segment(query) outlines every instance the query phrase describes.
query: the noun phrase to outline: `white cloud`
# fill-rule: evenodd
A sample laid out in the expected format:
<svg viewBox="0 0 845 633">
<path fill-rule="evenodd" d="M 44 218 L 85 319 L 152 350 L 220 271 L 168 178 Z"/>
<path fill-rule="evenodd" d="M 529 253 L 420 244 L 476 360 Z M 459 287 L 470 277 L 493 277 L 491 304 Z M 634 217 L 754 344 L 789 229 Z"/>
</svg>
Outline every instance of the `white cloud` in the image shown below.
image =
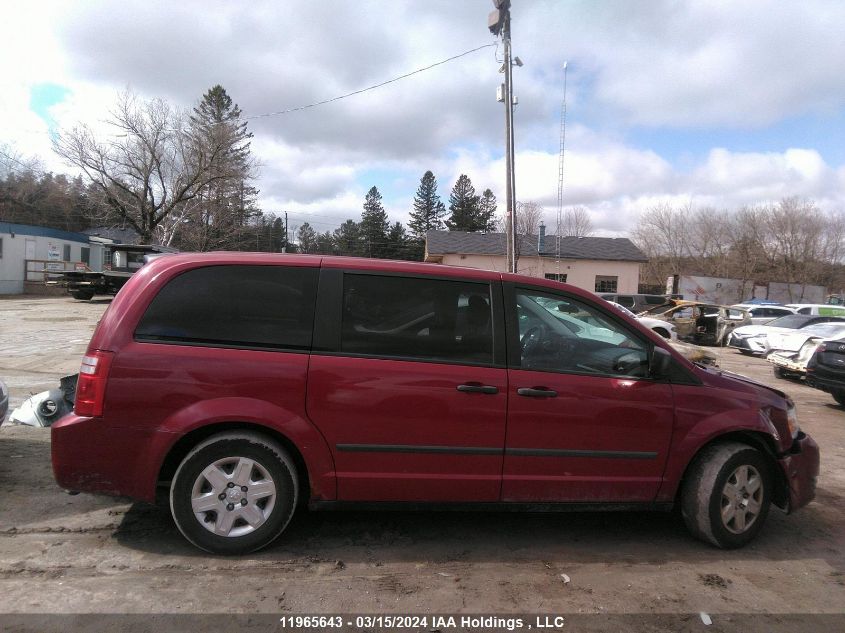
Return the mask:
<svg viewBox="0 0 845 633">
<path fill-rule="evenodd" d="M 517 197 L 537 201 L 547 209 L 547 224 L 555 224 L 558 177 L 558 120 L 565 59 L 570 62 L 568 102 L 570 110 L 565 176 L 565 205 L 587 205 L 600 232 L 625 233 L 641 210 L 661 201 L 733 208 L 793 195 L 811 197 L 827 208 L 844 206 L 845 166 L 832 164 L 810 143 L 788 150 L 772 138 L 766 146 L 780 151 L 732 151 L 720 147 L 686 157 L 683 167 L 646 147 L 634 147 L 625 140 L 631 125 L 650 126 L 662 132 L 675 125 L 705 132 L 717 126 L 751 129 L 838 109 L 845 100 L 845 84 L 838 75 L 845 65 L 844 4 L 814 0 L 796 3 L 755 0 L 741 3 L 654 1 L 546 1 L 514 5 L 514 48 L 526 65 L 515 72 L 517 95 Z M 222 83 L 247 115 L 282 110 L 356 90 L 490 41 L 485 25 L 490 0 L 434 0 L 424 3 L 374 1 L 210 3 L 191 0 L 175 4 L 161 0 L 70 3 L 45 0 L 15 5 L 0 26 L 0 115 L 5 124 L 1 139 L 27 155 L 37 154 L 48 169 L 67 169 L 51 152 L 47 125 L 29 110 L 30 89 L 38 83 L 56 83 L 71 93 L 50 111 L 63 128 L 85 120 L 102 134 L 117 92 L 131 86 L 142 97 L 164 97 L 180 108 L 190 108 L 212 84 Z M 421 174 L 432 168 L 444 203 L 459 173 L 469 173 L 478 192 L 490 186 L 504 210 L 503 109 L 493 98 L 501 77 L 491 48 L 380 89 L 307 111 L 249 121 L 255 157 L 261 162 L 261 206 L 268 211 L 282 210 L 331 228 L 347 217 L 360 217 L 364 174 L 382 174 L 391 182 L 379 182 L 391 220 L 405 221 Z"/>
</svg>

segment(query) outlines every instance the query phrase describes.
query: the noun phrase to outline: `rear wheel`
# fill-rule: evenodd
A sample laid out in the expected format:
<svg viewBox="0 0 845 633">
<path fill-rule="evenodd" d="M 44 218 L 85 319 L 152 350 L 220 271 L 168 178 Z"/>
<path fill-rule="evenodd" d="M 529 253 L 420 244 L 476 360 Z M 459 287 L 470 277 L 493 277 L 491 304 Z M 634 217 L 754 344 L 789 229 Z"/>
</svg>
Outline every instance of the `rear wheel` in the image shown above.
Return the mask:
<svg viewBox="0 0 845 633">
<path fill-rule="evenodd" d="M 88 290 L 75 290 L 70 293 L 74 299 L 81 300 L 89 300 L 93 298 L 95 292 Z"/>
<path fill-rule="evenodd" d="M 194 545 L 209 552 L 223 554 L 245 554 L 265 547 L 278 537 L 288 524 L 296 507 L 298 487 L 294 462 L 281 446 L 260 434 L 245 432 L 230 432 L 211 437 L 194 448 L 184 459 L 175 473 L 171 486 L 170 497 L 171 511 L 179 531 Z"/>
<path fill-rule="evenodd" d="M 682 488 L 681 509 L 687 527 L 694 536 L 719 547 L 728 549 L 742 547 L 754 538 L 762 528 L 769 510 L 771 495 L 771 479 L 767 462 L 761 453 L 748 445 L 733 442 L 713 445 L 704 449 L 691 466 Z"/>
</svg>

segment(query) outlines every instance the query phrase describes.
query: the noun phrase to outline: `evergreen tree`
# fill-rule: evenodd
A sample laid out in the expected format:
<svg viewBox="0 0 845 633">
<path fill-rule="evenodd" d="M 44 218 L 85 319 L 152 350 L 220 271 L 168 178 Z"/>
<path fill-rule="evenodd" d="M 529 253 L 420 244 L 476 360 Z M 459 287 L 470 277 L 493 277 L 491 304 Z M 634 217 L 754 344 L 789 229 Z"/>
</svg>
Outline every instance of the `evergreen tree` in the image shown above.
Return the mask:
<svg viewBox="0 0 845 633">
<path fill-rule="evenodd" d="M 334 231 L 333 236 L 334 247 L 338 254 L 350 256 L 359 256 L 364 254 L 361 242 L 361 226 L 353 220 L 349 219 Z"/>
<path fill-rule="evenodd" d="M 256 200 L 258 191 L 248 183 L 254 176 L 254 167 L 250 152 L 251 133 L 247 131 L 247 123 L 240 121 L 241 111 L 222 86 L 216 85 L 205 93 L 190 117 L 191 136 L 198 153 L 205 153 L 210 156 L 211 181 L 196 197 L 193 212 L 187 215 L 183 225 L 175 228 L 181 234 L 177 236 L 181 246 L 195 250 L 205 250 L 221 248 L 237 248 L 239 244 L 239 235 L 252 217 L 257 215 Z"/>
<path fill-rule="evenodd" d="M 414 209 L 410 214 L 409 228 L 414 238 L 424 241 L 426 233 L 430 230 L 442 230 L 444 225 L 443 220 L 445 213 L 445 207 L 437 193 L 437 182 L 433 173 L 429 169 L 422 177 L 414 199 L 413 205 Z"/>
<path fill-rule="evenodd" d="M 479 203 L 479 223 L 484 223 L 484 228 L 480 230 L 491 232 L 496 230 L 496 219 L 497 201 L 495 196 L 489 188 L 484 190 Z"/>
<path fill-rule="evenodd" d="M 299 228 L 297 234 L 297 240 L 300 252 L 305 253 L 313 253 L 316 249 L 318 237 L 316 231 L 312 228 L 308 222 L 304 222 Z"/>
<path fill-rule="evenodd" d="M 333 235 L 330 231 L 326 231 L 318 235 L 316 239 L 315 252 L 319 254 L 323 254 L 327 255 L 336 254 L 338 251 L 335 239 Z"/>
<path fill-rule="evenodd" d="M 360 224 L 361 238 L 365 256 L 370 257 L 380 257 L 384 255 L 387 239 L 387 235 L 389 224 L 387 215 L 381 202 L 382 196 L 374 185 L 366 195 Z"/>
<path fill-rule="evenodd" d="M 408 254 L 407 252 L 409 240 L 405 228 L 401 223 L 397 221 L 390 228 L 387 235 L 387 244 L 383 256 L 389 259 L 408 259 Z"/>
<path fill-rule="evenodd" d="M 481 222 L 479 218 L 479 199 L 469 177 L 465 174 L 461 174 L 455 184 L 450 195 L 449 202 L 450 217 L 446 222 L 447 229 L 454 231 L 481 231 L 486 229 L 486 223 Z"/>
</svg>

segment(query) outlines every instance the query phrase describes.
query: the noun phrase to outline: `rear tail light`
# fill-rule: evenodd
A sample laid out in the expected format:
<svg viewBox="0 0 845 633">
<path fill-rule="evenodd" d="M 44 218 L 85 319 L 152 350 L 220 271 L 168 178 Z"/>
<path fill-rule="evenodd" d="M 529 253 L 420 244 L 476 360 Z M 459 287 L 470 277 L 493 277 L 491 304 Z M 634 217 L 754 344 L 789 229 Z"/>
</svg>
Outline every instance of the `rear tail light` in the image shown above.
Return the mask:
<svg viewBox="0 0 845 633">
<path fill-rule="evenodd" d="M 77 415 L 94 417 L 102 415 L 105 390 L 109 371 L 113 356 L 112 352 L 96 351 L 83 357 L 76 392 L 74 410 Z"/>
</svg>

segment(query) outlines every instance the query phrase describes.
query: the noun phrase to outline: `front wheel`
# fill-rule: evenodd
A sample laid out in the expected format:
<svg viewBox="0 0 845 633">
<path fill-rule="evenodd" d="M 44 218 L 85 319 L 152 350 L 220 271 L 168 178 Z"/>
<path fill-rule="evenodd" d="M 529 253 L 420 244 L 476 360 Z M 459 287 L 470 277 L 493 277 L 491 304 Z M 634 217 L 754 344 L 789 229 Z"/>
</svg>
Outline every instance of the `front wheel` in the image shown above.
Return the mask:
<svg viewBox="0 0 845 633">
<path fill-rule="evenodd" d="M 686 525 L 692 534 L 700 539 L 726 549 L 742 547 L 753 539 L 762 528 L 769 510 L 771 495 L 771 479 L 767 462 L 761 453 L 748 445 L 733 442 L 713 445 L 703 450 L 690 468 L 682 489 L 681 508 Z"/>
<path fill-rule="evenodd" d="M 280 535 L 290 521 L 297 503 L 298 486 L 294 462 L 283 448 L 270 439 L 258 434 L 246 432 L 230 432 L 213 436 L 196 446 L 183 460 L 176 472 L 171 485 L 170 498 L 171 511 L 179 531 L 194 545 L 211 553 L 236 555 L 249 553 L 267 546 Z"/>
<path fill-rule="evenodd" d="M 840 406 L 845 407 L 845 389 L 833 389 L 831 394 L 835 400 Z"/>
</svg>

